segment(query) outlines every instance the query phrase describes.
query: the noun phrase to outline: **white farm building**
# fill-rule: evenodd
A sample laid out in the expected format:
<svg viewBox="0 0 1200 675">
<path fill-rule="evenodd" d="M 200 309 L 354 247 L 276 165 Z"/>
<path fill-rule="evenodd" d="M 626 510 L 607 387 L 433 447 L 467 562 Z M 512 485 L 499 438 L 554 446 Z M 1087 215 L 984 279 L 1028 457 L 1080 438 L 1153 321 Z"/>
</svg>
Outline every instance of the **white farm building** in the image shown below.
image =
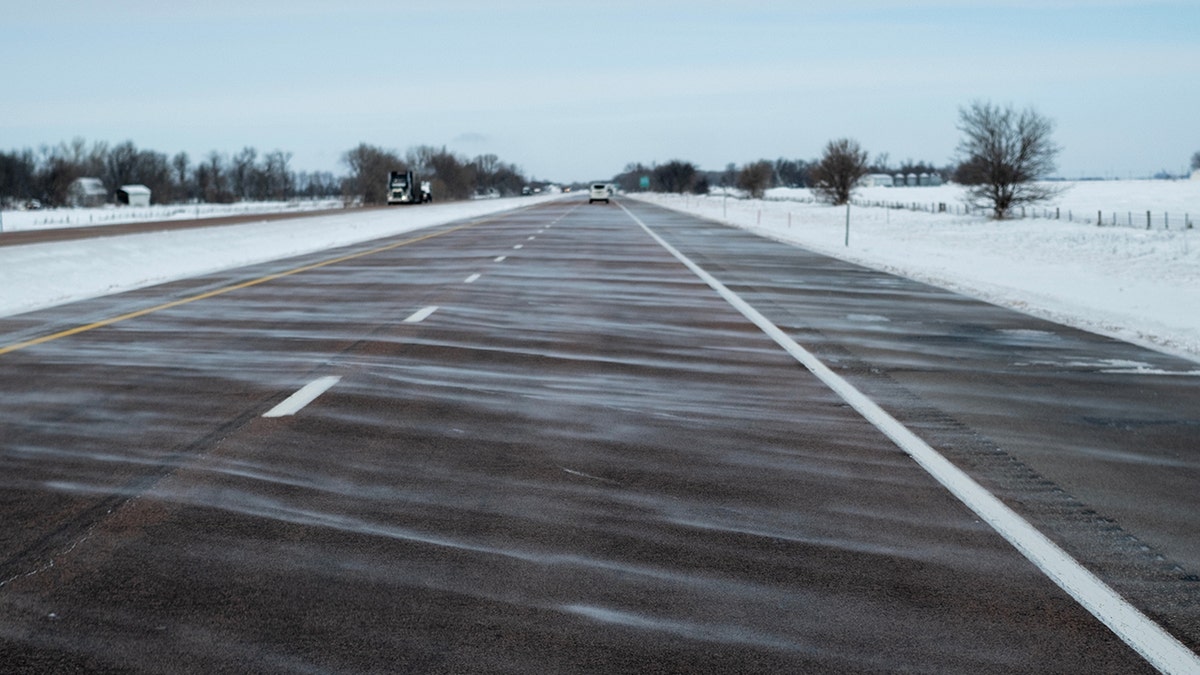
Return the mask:
<svg viewBox="0 0 1200 675">
<path fill-rule="evenodd" d="M 148 187 L 138 184 L 121 186 L 117 192 L 117 203 L 132 206 L 150 206 L 151 191 Z"/>
<path fill-rule="evenodd" d="M 99 178 L 89 177 L 76 178 L 68 187 L 67 194 L 67 205 L 74 207 L 94 207 L 106 204 L 108 193 L 103 183 Z"/>
</svg>

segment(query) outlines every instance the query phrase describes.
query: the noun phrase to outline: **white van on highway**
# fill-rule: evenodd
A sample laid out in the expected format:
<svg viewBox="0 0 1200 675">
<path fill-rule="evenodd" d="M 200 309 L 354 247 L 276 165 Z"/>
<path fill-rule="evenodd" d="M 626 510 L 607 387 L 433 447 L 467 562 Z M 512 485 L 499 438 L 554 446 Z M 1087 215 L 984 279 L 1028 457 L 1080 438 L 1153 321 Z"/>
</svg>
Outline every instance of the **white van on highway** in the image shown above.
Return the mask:
<svg viewBox="0 0 1200 675">
<path fill-rule="evenodd" d="M 595 183 L 590 186 L 589 197 L 589 204 L 599 201 L 602 201 L 607 204 L 610 200 L 610 196 L 611 192 L 609 186 L 606 184 Z"/>
</svg>

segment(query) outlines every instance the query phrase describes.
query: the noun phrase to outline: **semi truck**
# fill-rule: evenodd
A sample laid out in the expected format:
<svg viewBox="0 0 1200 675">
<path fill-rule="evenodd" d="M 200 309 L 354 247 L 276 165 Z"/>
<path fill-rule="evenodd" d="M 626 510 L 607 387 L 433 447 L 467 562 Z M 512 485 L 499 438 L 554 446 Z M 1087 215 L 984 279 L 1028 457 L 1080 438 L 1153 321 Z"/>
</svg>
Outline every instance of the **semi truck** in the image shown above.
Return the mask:
<svg viewBox="0 0 1200 675">
<path fill-rule="evenodd" d="M 393 171 L 389 172 L 387 199 L 387 204 L 391 205 L 400 204 L 418 204 L 432 201 L 431 186 L 430 181 L 419 181 L 417 175 L 411 170 L 405 171 Z"/>
</svg>

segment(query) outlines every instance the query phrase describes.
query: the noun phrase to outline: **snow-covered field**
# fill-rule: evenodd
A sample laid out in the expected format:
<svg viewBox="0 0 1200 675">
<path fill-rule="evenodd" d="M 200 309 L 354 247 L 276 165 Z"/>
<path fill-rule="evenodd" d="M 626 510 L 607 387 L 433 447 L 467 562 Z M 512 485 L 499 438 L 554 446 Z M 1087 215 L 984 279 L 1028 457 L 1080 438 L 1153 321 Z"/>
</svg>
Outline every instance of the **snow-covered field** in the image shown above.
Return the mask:
<svg viewBox="0 0 1200 675">
<path fill-rule="evenodd" d="M 717 220 L 858 263 L 921 280 L 1051 320 L 1146 345 L 1200 361 L 1200 229 L 1120 227 L 1037 219 L 997 222 L 981 217 L 852 206 L 849 247 L 844 245 L 846 209 L 786 200 L 810 197 L 804 190 L 771 192 L 766 200 L 644 194 L 635 197 Z M 560 197 L 559 195 L 443 204 L 252 223 L 190 230 L 105 237 L 69 242 L 0 247 L 0 317 L 80 299 L 406 232 L 435 224 L 494 213 Z M 1161 210 L 1197 218 L 1200 213 L 1200 181 L 1115 181 L 1075 184 L 1060 199 L 1060 208 L 1107 212 Z M 961 187 L 945 186 L 934 188 L 870 188 L 859 191 L 858 199 L 905 202 L 951 202 L 961 198 Z M 6 230 L 15 214 L 3 213 Z"/>
<path fill-rule="evenodd" d="M 631 196 L 712 219 L 864 265 L 913 278 L 1057 322 L 1108 335 L 1200 361 L 1200 229 L 1182 229 L 1184 212 L 1194 221 L 1200 217 L 1200 181 L 1111 181 L 1073 183 L 1058 201 L 1063 213 L 1069 208 L 1092 212 L 1141 211 L 1141 225 L 1116 227 L 1038 218 L 996 222 L 983 217 L 868 207 L 850 207 L 849 247 L 846 243 L 846 208 L 788 200 L 810 198 L 807 190 L 771 190 L 765 200 L 649 194 Z M 855 193 L 860 200 L 928 203 L 961 201 L 962 187 L 950 185 L 924 188 L 864 188 Z M 1171 229 L 1145 229 L 1145 210 L 1169 210 L 1180 218 Z"/>
<path fill-rule="evenodd" d="M 1146 227 L 1149 212 L 1152 228 L 1184 229 L 1189 221 L 1194 228 L 1200 217 L 1200 180 L 1131 180 L 1127 181 L 1095 181 L 1057 182 L 1049 185 L 1063 190 L 1056 198 L 1026 209 L 1025 215 L 1030 217 L 1047 213 L 1053 215 L 1056 209 L 1061 220 L 1095 223 L 1101 215 L 1105 226 Z M 873 187 L 861 188 L 855 192 L 854 203 L 892 203 L 917 206 L 926 209 L 944 203 L 949 211 L 965 212 L 965 191 L 962 186 L 949 184 L 933 187 Z M 813 200 L 809 189 L 776 189 L 768 192 L 768 200 Z"/>
</svg>

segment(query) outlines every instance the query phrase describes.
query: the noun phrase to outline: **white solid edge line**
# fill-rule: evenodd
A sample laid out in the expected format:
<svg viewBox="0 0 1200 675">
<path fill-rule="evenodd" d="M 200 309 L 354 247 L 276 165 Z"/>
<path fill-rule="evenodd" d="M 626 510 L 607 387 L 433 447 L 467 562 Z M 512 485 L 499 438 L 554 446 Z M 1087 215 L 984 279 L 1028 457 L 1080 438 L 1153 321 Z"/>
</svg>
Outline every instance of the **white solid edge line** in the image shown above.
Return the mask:
<svg viewBox="0 0 1200 675">
<path fill-rule="evenodd" d="M 632 219 L 656 241 L 797 360 L 910 456 L 942 485 L 1002 536 L 1053 581 L 1150 663 L 1164 673 L 1200 673 L 1200 657 L 1159 626 L 993 495 L 791 338 L 740 297 L 661 238 L 625 207 L 619 204 Z"/>
<path fill-rule="evenodd" d="M 403 321 L 405 323 L 418 323 L 423 321 L 439 309 L 439 306 L 427 306 L 415 312 Z"/>
<path fill-rule="evenodd" d="M 319 396 L 339 382 L 341 378 L 337 376 L 328 376 L 320 378 L 309 383 L 276 406 L 261 416 L 271 418 L 292 415 L 305 407 Z"/>
</svg>

